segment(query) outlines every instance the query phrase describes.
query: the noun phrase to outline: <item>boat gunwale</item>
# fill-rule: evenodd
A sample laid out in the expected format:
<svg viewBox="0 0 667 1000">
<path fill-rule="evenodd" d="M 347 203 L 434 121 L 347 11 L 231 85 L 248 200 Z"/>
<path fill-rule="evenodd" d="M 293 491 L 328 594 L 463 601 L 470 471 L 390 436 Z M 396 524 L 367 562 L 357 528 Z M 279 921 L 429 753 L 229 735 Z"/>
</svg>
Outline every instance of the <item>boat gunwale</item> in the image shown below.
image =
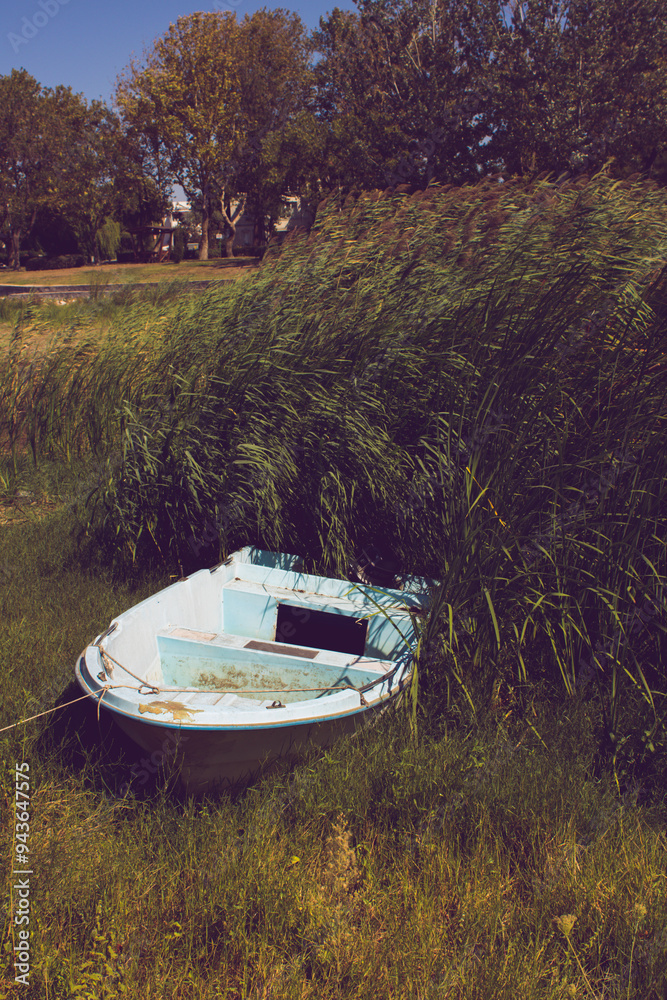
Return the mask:
<svg viewBox="0 0 667 1000">
<path fill-rule="evenodd" d="M 136 700 L 124 699 L 114 696 L 122 705 L 104 700 L 109 687 L 98 681 L 99 686 L 96 691 L 89 682 L 93 680 L 90 673 L 86 679 L 80 667 L 81 660 L 86 664 L 85 653 L 91 647 L 86 647 L 77 660 L 75 670 L 80 684 L 100 706 L 111 712 L 123 715 L 145 725 L 173 729 L 182 729 L 208 731 L 268 730 L 290 726 L 319 724 L 365 713 L 394 698 L 406 687 L 412 674 L 412 660 L 402 664 L 398 663 L 392 675 L 403 669 L 403 675 L 384 695 L 380 694 L 371 700 L 327 715 L 304 715 L 304 707 L 315 703 L 322 704 L 317 698 L 274 707 L 268 706 L 254 710 L 248 709 L 208 707 L 208 711 L 189 702 L 182 705 L 184 711 L 217 717 L 213 721 L 204 723 L 178 719 L 166 720 L 148 717 L 140 711 L 139 698 L 156 698 L 162 693 L 174 693 L 157 691 L 153 694 L 137 695 Z M 251 722 L 248 717 L 268 710 L 276 713 L 275 722 L 263 721 Z M 331 697 L 351 696 L 364 693 L 359 689 L 333 690 Z M 218 721 L 223 712 L 238 715 L 238 721 L 227 723 Z M 300 707 L 299 715 L 286 718 L 276 715 L 294 709 L 296 705 Z M 385 682 L 390 678 L 383 676 L 373 682 L 372 687 Z M 201 691 L 202 696 L 211 692 Z M 170 709 L 164 708 L 165 713 L 169 713 Z M 325 707 L 330 708 L 330 700 Z M 123 701 L 128 708 L 122 707 Z"/>
</svg>

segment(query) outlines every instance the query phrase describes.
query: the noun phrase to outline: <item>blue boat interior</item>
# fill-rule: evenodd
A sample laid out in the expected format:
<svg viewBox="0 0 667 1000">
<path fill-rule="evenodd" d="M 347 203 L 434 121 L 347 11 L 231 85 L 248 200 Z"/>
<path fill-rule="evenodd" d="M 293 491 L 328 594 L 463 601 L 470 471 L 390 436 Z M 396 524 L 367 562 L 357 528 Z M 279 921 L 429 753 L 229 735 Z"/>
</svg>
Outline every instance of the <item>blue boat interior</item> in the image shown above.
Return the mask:
<svg viewBox="0 0 667 1000">
<path fill-rule="evenodd" d="M 280 644 L 262 645 L 252 640 L 242 647 L 228 645 L 223 635 L 212 639 L 196 640 L 158 634 L 158 644 L 165 685 L 193 688 L 205 691 L 222 690 L 258 701 L 279 700 L 285 703 L 315 699 L 346 687 L 361 688 L 378 680 L 382 673 L 376 669 L 365 669 L 363 664 L 341 663 L 340 656 L 315 660 L 303 657 L 301 649 Z"/>
<path fill-rule="evenodd" d="M 245 571 L 242 578 L 236 577 L 225 584 L 222 591 L 223 631 L 260 639 L 291 642 L 298 645 L 311 645 L 317 648 L 332 648 L 365 656 L 391 659 L 404 650 L 410 637 L 405 633 L 412 631 L 410 612 L 390 600 L 379 607 L 360 590 L 356 591 L 350 582 L 321 580 L 322 584 L 342 584 L 338 587 L 322 587 L 317 590 L 286 586 L 284 576 L 295 576 L 294 584 L 316 582 L 319 578 L 299 579 L 297 574 L 281 574 L 281 585 L 247 579 Z"/>
<path fill-rule="evenodd" d="M 347 687 L 361 689 L 380 680 L 407 654 L 414 639 L 413 612 L 421 605 L 418 597 L 407 606 L 405 592 L 373 589 L 344 581 L 301 574 L 283 557 L 283 564 L 234 560 L 230 567 L 219 567 L 226 577 L 220 589 L 220 617 L 209 633 L 175 626 L 158 631 L 157 643 L 164 684 L 169 687 L 192 688 L 202 691 L 225 691 L 258 701 L 275 700 L 284 704 L 320 698 Z"/>
</svg>

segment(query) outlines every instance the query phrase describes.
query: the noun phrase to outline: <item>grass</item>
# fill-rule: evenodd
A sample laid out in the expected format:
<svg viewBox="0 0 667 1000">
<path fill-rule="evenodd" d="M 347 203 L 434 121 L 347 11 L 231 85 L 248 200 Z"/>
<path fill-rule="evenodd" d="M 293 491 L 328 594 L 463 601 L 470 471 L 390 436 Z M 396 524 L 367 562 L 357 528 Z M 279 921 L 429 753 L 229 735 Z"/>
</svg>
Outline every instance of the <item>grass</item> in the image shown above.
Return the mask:
<svg viewBox="0 0 667 1000">
<path fill-rule="evenodd" d="M 19 301 L 9 296 L 0 299 L 0 357 L 9 352 L 11 343 L 20 343 L 21 352 L 35 354 L 48 352 L 51 348 L 88 340 L 99 342 L 121 330 L 123 335 L 136 330 L 139 322 L 154 335 L 158 333 L 175 300 L 183 298 L 189 291 L 189 279 L 234 280 L 248 275 L 258 263 L 253 259 L 241 259 L 237 267 L 236 258 L 229 268 L 226 261 L 198 262 L 181 270 L 169 265 L 122 265 L 116 274 L 114 269 L 76 273 L 83 283 L 90 285 L 90 293 L 86 298 L 25 301 Z M 61 272 L 43 272 L 38 275 L 40 284 L 60 283 Z M 109 283 L 120 286 L 108 294 L 100 294 Z M 129 287 L 140 282 L 146 283 L 142 288 Z M 18 280 L 25 275 L 8 272 Z"/>
<path fill-rule="evenodd" d="M 75 655 L 112 616 L 155 588 L 248 542 L 302 554 L 313 569 L 344 576 L 352 557 L 372 545 L 441 582 L 420 634 L 412 721 L 403 716 L 264 781 L 235 800 L 183 802 L 169 773 L 153 777 L 85 703 L 2 737 L 7 761 L 30 759 L 34 775 L 35 910 L 39 917 L 34 996 L 242 996 L 663 997 L 665 989 L 664 768 L 667 752 L 665 669 L 665 421 L 667 204 L 658 188 L 599 176 L 590 180 L 484 183 L 474 187 L 386 197 L 375 194 L 321 207 L 311 235 L 290 239 L 245 281 L 192 297 L 162 290 L 151 300 L 88 303 L 79 328 L 74 310 L 45 349 L 34 352 L 29 337 L 42 312 L 13 316 L 0 381 L 2 539 L 3 723 L 78 693 L 66 686 Z"/>
<path fill-rule="evenodd" d="M 148 292 L 134 293 L 89 299 L 80 299 L 62 303 L 50 301 L 31 303 L 0 300 L 0 358 L 12 357 L 15 365 L 25 361 L 27 356 L 32 360 L 41 355 L 52 355 L 54 351 L 80 344 L 99 345 L 105 341 L 118 338 L 127 327 L 142 324 L 141 328 L 157 336 L 174 305 L 174 300 L 183 296 L 183 284 L 157 285 Z"/>
<path fill-rule="evenodd" d="M 319 211 L 316 229 L 267 259 L 251 280 L 183 302 L 167 323 L 156 350 L 139 330 L 98 350 L 62 349 L 35 371 L 37 389 L 6 411 L 18 414 L 34 452 L 106 455 L 105 485 L 95 495 L 88 528 L 114 559 L 121 550 L 135 566 L 156 559 L 179 573 L 217 559 L 247 541 L 302 554 L 323 572 L 344 574 L 354 552 L 391 540 L 392 553 L 403 566 L 443 581 L 420 650 L 421 703 L 441 706 L 472 671 L 485 673 L 489 689 L 503 681 L 550 678 L 571 694 L 580 686 L 594 692 L 611 757 L 620 760 L 661 759 L 665 751 L 664 620 L 665 543 L 660 529 L 667 478 L 662 438 L 666 365 L 664 263 L 667 234 L 664 196 L 649 185 L 620 185 L 604 177 L 562 185 L 544 181 L 532 188 L 488 182 L 464 191 L 428 191 L 424 198 L 361 199 L 342 212 L 336 203 Z M 623 727 L 639 703 L 630 732 Z"/>
<path fill-rule="evenodd" d="M 249 541 L 302 554 L 325 573 L 344 574 L 354 552 L 391 540 L 392 553 L 404 567 L 443 581 L 419 651 L 422 704 L 442 705 L 471 671 L 485 673 L 489 689 L 508 680 L 550 678 L 571 694 L 580 686 L 595 691 L 609 752 L 617 760 L 661 759 L 666 747 L 663 653 L 665 546 L 660 529 L 667 472 L 661 441 L 664 410 L 666 209 L 663 194 L 648 184 L 617 184 L 602 175 L 589 182 L 518 184 L 487 181 L 477 187 L 379 200 L 366 196 L 342 211 L 336 203 L 320 209 L 316 229 L 269 256 L 247 281 L 173 302 L 160 318 L 157 339 L 150 305 L 127 310 L 112 336 L 97 344 L 78 338 L 30 360 L 17 322 L 8 358 L 0 411 L 10 448 L 28 444 L 36 463 L 44 456 L 97 456 L 99 486 L 87 511 L 89 536 L 108 550 L 108 558 L 139 566 L 156 559 L 170 571 L 187 571 Z"/>
<path fill-rule="evenodd" d="M 95 285 L 162 282 L 174 280 L 227 280 L 241 277 L 256 267 L 258 263 L 256 258 L 237 257 L 231 260 L 218 258 L 207 261 L 185 261 L 178 264 L 110 264 L 101 266 L 40 271 L 20 271 L 0 270 L 0 285 Z"/>
<path fill-rule="evenodd" d="M 1 857 L 12 858 L 13 761 L 30 763 L 30 817 L 32 948 L 30 988 L 13 986 L 12 924 L 4 923 L 2 996 L 51 998 L 152 997 L 354 997 L 559 998 L 572 996 L 660 998 L 667 984 L 664 808 L 642 806 L 632 789 L 620 797 L 612 776 L 598 771 L 595 712 L 583 697 L 560 705 L 537 689 L 524 688 L 477 716 L 434 726 L 412 739 L 405 716 L 385 717 L 378 728 L 339 743 L 322 757 L 303 758 L 233 799 L 185 801 L 168 773 L 149 778 L 143 763 L 103 717 L 99 728 L 94 707 L 80 704 L 3 735 Z M 83 644 L 115 614 L 161 582 L 145 579 L 138 590 L 114 581 L 106 567 L 72 554 L 65 510 L 44 519 L 1 528 L 8 571 L 0 581 L 3 611 L 3 725 L 36 703 L 65 701 L 78 694 L 69 680 L 73 661 Z M 10 914 L 10 872 L 5 864 L 3 912 Z"/>
</svg>

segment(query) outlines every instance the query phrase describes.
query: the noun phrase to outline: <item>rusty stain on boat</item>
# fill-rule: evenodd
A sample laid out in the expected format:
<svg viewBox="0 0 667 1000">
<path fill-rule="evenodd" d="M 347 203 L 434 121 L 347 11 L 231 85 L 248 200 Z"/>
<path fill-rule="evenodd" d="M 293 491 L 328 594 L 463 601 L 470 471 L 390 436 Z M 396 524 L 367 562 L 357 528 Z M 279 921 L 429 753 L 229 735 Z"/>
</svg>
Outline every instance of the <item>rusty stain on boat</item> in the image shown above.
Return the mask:
<svg viewBox="0 0 667 1000">
<path fill-rule="evenodd" d="M 172 713 L 174 720 L 181 721 L 190 721 L 194 712 L 201 711 L 198 709 L 188 708 L 179 702 L 171 701 L 157 701 L 150 704 L 140 704 L 138 707 L 140 714 L 150 713 L 155 714 L 160 714 L 167 711 Z"/>
</svg>

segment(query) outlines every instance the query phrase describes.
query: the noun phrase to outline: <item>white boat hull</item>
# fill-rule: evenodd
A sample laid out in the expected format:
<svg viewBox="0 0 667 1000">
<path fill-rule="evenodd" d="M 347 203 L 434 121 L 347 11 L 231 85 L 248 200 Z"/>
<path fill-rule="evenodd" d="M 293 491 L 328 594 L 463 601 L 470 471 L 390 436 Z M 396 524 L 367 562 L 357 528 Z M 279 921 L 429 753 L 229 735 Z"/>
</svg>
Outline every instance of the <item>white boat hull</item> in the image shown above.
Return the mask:
<svg viewBox="0 0 667 1000">
<path fill-rule="evenodd" d="M 386 590 L 302 574 L 294 557 L 245 548 L 214 569 L 201 571 L 159 593 L 119 616 L 84 652 L 75 666 L 80 687 L 111 713 L 124 732 L 148 754 L 152 768 L 172 760 L 188 793 L 200 794 L 244 783 L 277 761 L 316 747 L 323 748 L 372 719 L 408 685 L 411 676 L 415 613 L 428 606 L 427 582 L 411 580 L 404 591 Z"/>
<path fill-rule="evenodd" d="M 160 728 L 114 713 L 115 721 L 128 736 L 149 755 L 148 761 L 154 768 L 172 761 L 178 769 L 181 783 L 187 793 L 197 795 L 231 789 L 247 783 L 279 761 L 295 758 L 313 748 L 326 749 L 342 736 L 356 731 L 360 727 L 368 724 L 379 714 L 380 706 L 338 720 L 264 729 L 250 734 L 246 731 L 229 732 L 212 729 L 195 731 L 191 730 Z"/>
</svg>

